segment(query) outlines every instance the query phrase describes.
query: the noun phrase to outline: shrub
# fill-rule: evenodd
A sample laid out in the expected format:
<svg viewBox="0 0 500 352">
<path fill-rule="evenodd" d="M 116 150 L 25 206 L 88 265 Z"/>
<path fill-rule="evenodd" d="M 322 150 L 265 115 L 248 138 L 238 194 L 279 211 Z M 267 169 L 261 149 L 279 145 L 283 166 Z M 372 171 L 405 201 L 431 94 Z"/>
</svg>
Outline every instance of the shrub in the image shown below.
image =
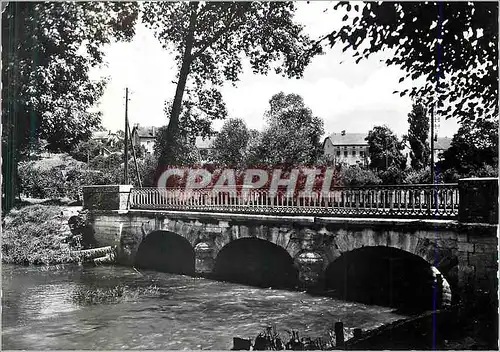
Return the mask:
<svg viewBox="0 0 500 352">
<path fill-rule="evenodd" d="M 431 175 L 430 168 L 426 168 L 417 171 L 412 169 L 407 172 L 405 176 L 404 183 L 407 184 L 427 184 L 431 182 Z"/>
<path fill-rule="evenodd" d="M 81 248 L 77 245 L 72 247 L 67 242 L 71 241 L 72 235 L 65 216 L 62 214 L 65 208 L 54 206 L 32 205 L 17 210 L 13 210 L 4 218 L 2 241 L 2 261 L 6 263 L 10 263 L 27 265 L 32 264 L 55 264 L 72 262 L 76 259 L 69 250 Z"/>
<path fill-rule="evenodd" d="M 373 185 L 380 184 L 381 180 L 375 173 L 370 170 L 361 168 L 360 166 L 354 165 L 356 166 L 345 167 L 341 169 L 339 176 L 339 182 L 341 186 L 358 186 Z"/>
<path fill-rule="evenodd" d="M 21 163 L 19 167 L 19 173 L 22 193 L 27 196 L 37 198 L 48 198 L 52 199 L 65 197 L 70 199 L 77 200 L 81 199 L 81 193 L 83 185 L 102 184 L 108 184 L 113 182 L 104 172 L 97 170 L 90 170 L 86 164 L 73 159 L 73 158 L 63 154 L 56 154 L 50 158 L 46 158 L 41 160 L 31 161 Z"/>
<path fill-rule="evenodd" d="M 383 184 L 387 185 L 391 185 L 402 184 L 406 177 L 406 172 L 399 167 L 397 166 L 391 166 L 385 170 L 379 171 L 378 176 L 382 181 Z"/>
</svg>

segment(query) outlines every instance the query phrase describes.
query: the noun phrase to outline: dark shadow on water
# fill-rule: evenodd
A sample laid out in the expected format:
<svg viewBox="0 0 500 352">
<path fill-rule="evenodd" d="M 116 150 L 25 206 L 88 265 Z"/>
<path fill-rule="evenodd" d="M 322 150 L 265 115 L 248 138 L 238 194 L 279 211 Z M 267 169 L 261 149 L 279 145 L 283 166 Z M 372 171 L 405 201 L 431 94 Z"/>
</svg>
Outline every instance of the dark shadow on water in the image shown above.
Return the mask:
<svg viewBox="0 0 500 352">
<path fill-rule="evenodd" d="M 441 292 L 434 292 L 433 277 L 430 264 L 420 257 L 402 250 L 381 246 L 379 247 L 365 247 L 345 253 L 327 267 L 325 275 L 325 288 L 329 295 L 345 300 L 397 308 L 399 312 L 407 314 L 414 314 L 424 310 L 433 309 L 435 299 L 437 309 L 441 304 Z"/>
<path fill-rule="evenodd" d="M 298 272 L 294 265 L 293 260 L 286 250 L 268 241 L 255 238 L 244 238 L 232 242 L 224 247 L 219 253 L 216 259 L 213 278 L 226 281 L 260 287 L 285 288 L 295 288 L 298 283 Z"/>
<path fill-rule="evenodd" d="M 191 245 L 186 239 L 179 235 L 168 231 L 155 231 L 147 236 L 145 240 L 140 245 L 137 252 L 135 262 L 136 267 L 142 269 L 146 269 L 169 273 L 189 275 L 194 275 L 195 271 L 195 254 Z"/>
</svg>

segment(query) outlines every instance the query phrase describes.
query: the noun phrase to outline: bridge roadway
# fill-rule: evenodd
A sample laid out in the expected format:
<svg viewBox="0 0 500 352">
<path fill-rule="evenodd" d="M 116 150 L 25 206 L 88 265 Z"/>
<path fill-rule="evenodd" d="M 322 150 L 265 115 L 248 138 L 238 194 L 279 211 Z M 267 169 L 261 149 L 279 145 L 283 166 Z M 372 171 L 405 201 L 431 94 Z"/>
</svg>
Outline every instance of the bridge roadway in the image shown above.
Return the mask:
<svg viewBox="0 0 500 352">
<path fill-rule="evenodd" d="M 498 258 L 497 223 L 471 222 L 467 214 L 460 214 L 467 223 L 458 218 L 453 220 L 380 218 L 243 214 L 208 211 L 197 211 L 129 209 L 130 189 L 119 185 L 86 188 L 85 203 L 97 242 L 101 245 L 116 247 L 117 263 L 146 267 L 171 269 L 176 272 L 191 274 L 217 274 L 228 277 L 237 277 L 249 269 L 254 277 L 259 270 L 266 272 L 257 274 L 257 279 L 263 279 L 266 273 L 282 279 L 284 285 L 289 277 L 292 281 L 296 269 L 298 284 L 307 288 L 329 287 L 347 294 L 347 281 L 338 277 L 351 274 L 354 281 L 366 281 L 365 289 L 373 289 L 380 285 L 399 283 L 401 292 L 420 290 L 419 284 L 427 285 L 426 292 L 438 284 L 439 302 L 446 306 L 453 299 L 460 300 L 471 293 L 486 292 L 496 301 Z M 476 205 L 496 209 L 496 205 L 476 199 Z M 389 267 L 394 278 L 383 278 Z M 481 193 L 477 189 L 468 196 L 480 197 Z M 103 206 L 97 199 L 106 199 L 107 205 Z M 461 201 L 474 202 L 462 195 Z M 361 287 L 359 282 L 348 290 Z"/>
</svg>

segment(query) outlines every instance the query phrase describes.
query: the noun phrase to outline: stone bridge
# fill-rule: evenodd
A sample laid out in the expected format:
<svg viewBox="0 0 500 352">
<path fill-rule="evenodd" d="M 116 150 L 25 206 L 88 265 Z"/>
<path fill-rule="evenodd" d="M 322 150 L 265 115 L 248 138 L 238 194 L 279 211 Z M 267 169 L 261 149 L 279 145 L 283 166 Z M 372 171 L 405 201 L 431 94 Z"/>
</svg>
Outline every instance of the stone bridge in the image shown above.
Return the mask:
<svg viewBox="0 0 500 352">
<path fill-rule="evenodd" d="M 460 195 L 460 212 L 456 219 L 405 219 L 232 213 L 212 211 L 200 211 L 129 209 L 131 186 L 93 186 L 84 189 L 84 206 L 88 211 L 98 245 L 116 247 L 117 263 L 141 268 L 192 275 L 204 275 L 213 278 L 262 286 L 299 287 L 335 294 L 341 298 L 394 306 L 422 304 L 427 308 L 444 305 L 474 293 L 486 293 L 496 300 L 498 281 L 497 225 L 494 221 L 497 213 L 497 180 L 468 180 L 466 189 Z"/>
</svg>

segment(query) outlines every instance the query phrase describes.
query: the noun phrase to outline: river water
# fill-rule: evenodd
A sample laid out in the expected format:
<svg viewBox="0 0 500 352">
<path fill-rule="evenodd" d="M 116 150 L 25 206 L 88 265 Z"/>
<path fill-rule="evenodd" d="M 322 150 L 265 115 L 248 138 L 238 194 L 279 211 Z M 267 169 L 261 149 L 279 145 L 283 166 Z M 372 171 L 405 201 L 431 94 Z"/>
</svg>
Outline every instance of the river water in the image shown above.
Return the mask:
<svg viewBox="0 0 500 352">
<path fill-rule="evenodd" d="M 88 267 L 72 265 L 55 267 L 26 267 L 3 264 L 2 272 L 2 349 L 62 350 L 170 349 L 232 349 L 232 337 L 253 338 L 266 327 L 274 324 L 284 339 L 288 340 L 286 329 L 294 329 L 309 337 L 327 337 L 335 322 L 342 321 L 347 328 L 371 329 L 381 325 L 405 317 L 394 313 L 394 309 L 341 301 L 332 298 L 312 296 L 301 292 L 258 288 L 185 276 L 147 271 L 138 272 L 131 268 L 106 266 L 98 267 Z M 115 300 L 102 302 L 81 300 L 82 292 L 93 292 L 117 287 L 126 287 L 128 292 Z M 153 286 L 158 289 L 146 291 Z"/>
</svg>

